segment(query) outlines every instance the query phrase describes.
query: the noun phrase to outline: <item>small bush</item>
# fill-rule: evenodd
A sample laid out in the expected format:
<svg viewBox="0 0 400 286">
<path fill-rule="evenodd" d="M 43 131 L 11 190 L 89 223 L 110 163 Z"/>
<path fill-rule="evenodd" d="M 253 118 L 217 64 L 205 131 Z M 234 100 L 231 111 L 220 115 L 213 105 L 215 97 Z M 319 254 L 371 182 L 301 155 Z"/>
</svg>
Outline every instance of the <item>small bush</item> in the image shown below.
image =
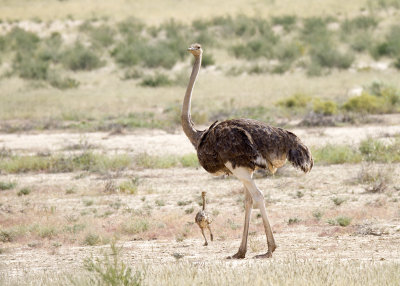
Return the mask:
<svg viewBox="0 0 400 286">
<path fill-rule="evenodd" d="M 202 61 L 201 66 L 204 67 L 210 66 L 215 64 L 215 61 L 212 55 L 212 54 L 209 53 L 205 53 L 202 57 Z"/>
<path fill-rule="evenodd" d="M 101 241 L 101 239 L 99 235 L 91 233 L 88 233 L 85 237 L 83 243 L 85 245 L 93 246 L 99 244 Z"/>
<path fill-rule="evenodd" d="M 30 194 L 31 190 L 28 188 L 22 188 L 22 190 L 21 188 L 17 194 L 19 196 L 24 196 Z"/>
<path fill-rule="evenodd" d="M 27 53 L 17 52 L 13 62 L 13 67 L 14 71 L 22 78 L 27 79 L 42 80 L 46 80 L 48 76 L 49 67 L 49 63 L 28 52 Z"/>
<path fill-rule="evenodd" d="M 344 103 L 343 108 L 347 111 L 349 111 L 361 113 L 370 113 L 374 114 L 379 113 L 384 113 L 382 109 L 383 104 L 383 100 L 382 99 L 364 92 L 359 96 L 357 96 L 349 98 L 347 102 Z"/>
<path fill-rule="evenodd" d="M 140 272 L 132 273 L 132 269 L 125 264 L 121 259 L 120 249 L 118 249 L 114 242 L 111 245 L 111 255 L 107 255 L 105 254 L 103 258 L 89 259 L 88 257 L 84 262 L 85 269 L 93 274 L 89 278 L 88 285 L 110 285 L 115 286 L 119 285 L 140 286 L 142 280 Z M 75 283 L 73 284 L 77 285 L 80 283 Z"/>
<path fill-rule="evenodd" d="M 196 154 L 192 153 L 194 154 L 188 154 L 182 155 L 179 160 L 182 167 L 197 167 L 199 166 L 199 162 Z"/>
<path fill-rule="evenodd" d="M 126 234 L 131 235 L 135 234 L 139 234 L 148 230 L 150 225 L 147 219 L 143 218 L 140 218 L 136 217 L 127 222 L 122 225 L 122 231 Z"/>
<path fill-rule="evenodd" d="M 131 194 L 136 194 L 138 189 L 139 183 L 139 179 L 137 176 L 136 178 L 126 181 L 123 182 L 119 184 L 118 188 L 121 192 Z"/>
<path fill-rule="evenodd" d="M 339 206 L 347 200 L 347 199 L 340 197 L 333 197 L 335 198 L 331 198 L 331 199 L 337 207 L 338 206 Z"/>
<path fill-rule="evenodd" d="M 192 206 L 191 208 L 185 209 L 185 213 L 188 214 L 190 214 L 194 212 L 194 208 Z"/>
<path fill-rule="evenodd" d="M 314 148 L 312 152 L 315 162 L 319 163 L 332 164 L 355 163 L 361 162 L 362 158 L 361 154 L 357 152 L 357 150 L 349 146 L 343 145 L 332 145 L 328 144 L 328 145 L 315 149 Z"/>
<path fill-rule="evenodd" d="M 310 52 L 311 60 L 313 63 L 322 67 L 330 68 L 347 69 L 351 66 L 355 59 L 354 55 L 348 52 L 342 52 L 338 51 L 336 47 L 332 43 L 328 43 L 324 42 L 326 43 L 321 43 L 313 46 Z"/>
<path fill-rule="evenodd" d="M 15 188 L 16 184 L 17 186 L 16 182 L 4 182 L 0 181 L 0 190 L 9 190 Z"/>
<path fill-rule="evenodd" d="M 157 199 L 155 202 L 156 205 L 159 206 L 165 206 L 165 201 L 160 199 Z"/>
<path fill-rule="evenodd" d="M 279 25 L 283 27 L 285 31 L 290 31 L 296 25 L 297 19 L 295 15 L 283 15 L 285 16 L 280 16 L 272 17 L 272 21 L 273 25 Z"/>
<path fill-rule="evenodd" d="M 173 82 L 167 75 L 159 73 L 157 73 L 153 76 L 148 76 L 144 77 L 140 84 L 141 86 L 154 87 L 164 86 L 168 86 L 172 85 Z"/>
<path fill-rule="evenodd" d="M 313 216 L 313 217 L 319 221 L 322 217 L 323 216 L 323 212 L 319 211 L 320 210 L 315 210 L 315 212 L 314 210 L 312 214 Z"/>
<path fill-rule="evenodd" d="M 76 80 L 72 78 L 66 77 L 61 77 L 56 74 L 54 74 L 49 77 L 48 81 L 50 84 L 52 86 L 59 89 L 63 90 L 72 88 L 76 88 L 80 85 L 79 81 Z"/>
<path fill-rule="evenodd" d="M 4 229 L 0 229 L 0 242 L 6 243 L 7 242 L 11 242 L 13 241 L 15 237 L 15 233 L 12 231 Z"/>
<path fill-rule="evenodd" d="M 68 68 L 74 71 L 83 70 L 91 70 L 96 69 L 100 67 L 104 64 L 98 56 L 93 52 L 78 42 L 72 47 L 68 49 L 63 53 L 62 58 L 62 62 L 66 68 Z"/>
<path fill-rule="evenodd" d="M 114 49 L 111 53 L 111 54 L 115 59 L 117 63 L 124 67 L 130 67 L 138 64 L 140 60 L 140 56 L 136 53 L 135 49 L 132 45 L 125 43 L 119 43 Z"/>
<path fill-rule="evenodd" d="M 103 47 L 107 47 L 113 44 L 115 33 L 115 31 L 111 28 L 110 27 L 103 24 L 104 25 L 102 25 L 98 27 L 92 27 L 89 32 L 92 42 L 96 45 L 102 46 Z"/>
<path fill-rule="evenodd" d="M 249 60 L 256 59 L 264 57 L 265 58 L 272 58 L 273 56 L 273 51 L 271 43 L 264 39 L 253 39 L 255 40 L 251 40 L 245 44 L 238 44 L 232 47 L 232 51 L 235 57 L 240 58 L 244 58 Z"/>
<path fill-rule="evenodd" d="M 289 218 L 288 223 L 288 225 L 296 224 L 300 222 L 301 220 L 297 218 Z"/>
<path fill-rule="evenodd" d="M 306 108 L 308 104 L 311 100 L 311 97 L 307 95 L 301 93 L 297 93 L 288 98 L 278 101 L 277 105 L 292 109 L 301 108 Z"/>
<path fill-rule="evenodd" d="M 31 51 L 29 52 L 35 51 L 40 41 L 40 39 L 35 33 L 26 31 L 18 27 L 14 27 L 10 32 L 9 31 L 6 37 L 7 41 L 13 50 L 20 51 Z"/>
<path fill-rule="evenodd" d="M 368 138 L 360 142 L 359 149 L 366 161 L 383 162 L 383 163 L 400 162 L 400 138 L 396 137 L 390 144 L 385 144 L 381 141 L 376 139 Z"/>
<path fill-rule="evenodd" d="M 314 99 L 313 104 L 313 109 L 315 113 L 325 115 L 333 115 L 337 113 L 337 104 L 334 102 L 330 100 L 326 100 Z"/>
<path fill-rule="evenodd" d="M 352 219 L 348 217 L 344 216 L 339 216 L 341 217 L 337 217 L 336 220 L 337 224 L 343 227 L 345 227 L 349 225 L 351 223 Z"/>
</svg>

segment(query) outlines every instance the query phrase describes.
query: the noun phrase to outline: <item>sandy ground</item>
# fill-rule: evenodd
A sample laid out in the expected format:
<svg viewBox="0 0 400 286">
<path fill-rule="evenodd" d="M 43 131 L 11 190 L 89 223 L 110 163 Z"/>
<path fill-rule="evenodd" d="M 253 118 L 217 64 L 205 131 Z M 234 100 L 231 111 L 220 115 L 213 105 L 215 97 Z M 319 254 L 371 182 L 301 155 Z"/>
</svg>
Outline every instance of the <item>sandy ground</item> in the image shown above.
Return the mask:
<svg viewBox="0 0 400 286">
<path fill-rule="evenodd" d="M 152 155 L 193 153 L 194 149 L 183 133 L 180 132 L 173 134 L 158 130 L 146 130 L 120 135 L 112 135 L 108 133 L 59 133 L 5 134 L 0 134 L 0 149 L 2 147 L 22 153 L 49 152 L 61 152 L 70 149 L 77 144 L 82 144 L 86 143 L 91 144 L 94 149 L 106 150 L 108 152 L 124 152 L 136 154 L 146 152 Z M 326 144 L 347 144 L 354 145 L 368 137 L 379 138 L 383 138 L 393 136 L 400 133 L 400 124 L 386 125 L 387 126 L 377 125 L 340 127 L 313 128 L 301 129 L 289 129 L 300 137 L 305 144 L 309 146 L 322 146 Z"/>
<path fill-rule="evenodd" d="M 137 195 L 115 194 L 106 194 L 102 191 L 106 180 L 102 174 L 91 174 L 83 176 L 73 173 L 51 174 L 0 174 L 0 181 L 17 181 L 19 186 L 32 186 L 33 190 L 29 196 L 18 197 L 15 190 L 2 191 L 0 199 L 0 218 L 4 225 L 13 217 L 27 215 L 56 206 L 56 216 L 65 217 L 77 215 L 84 210 L 96 209 L 98 214 L 110 210 L 110 203 L 117 201 L 123 205 L 104 221 L 103 228 L 111 233 L 126 209 L 142 209 L 148 205 L 152 206 L 152 218 L 164 224 L 163 234 L 154 233 L 150 235 L 125 237 L 118 242 L 124 249 L 124 257 L 132 264 L 145 262 L 154 263 L 174 262 L 176 253 L 183 255 L 182 260 L 203 262 L 224 261 L 227 256 L 235 253 L 240 243 L 244 216 L 242 186 L 236 179 L 212 177 L 203 170 L 194 168 L 172 168 L 168 169 L 141 169 L 124 171 L 116 180 L 138 176 L 141 181 Z M 395 174 L 400 174 L 400 164 L 376 165 L 383 170 L 388 170 L 393 174 L 391 184 L 384 193 L 365 193 L 366 185 L 357 183 L 356 179 L 362 167 L 359 163 L 327 166 L 316 165 L 310 174 L 305 175 L 289 166 L 280 169 L 274 177 L 262 176 L 256 180 L 258 185 L 263 191 L 267 202 L 267 209 L 278 246 L 273 258 L 278 260 L 293 257 L 321 260 L 337 259 L 352 260 L 400 261 L 400 178 Z M 72 133 L 18 134 L 0 134 L 0 147 L 12 149 L 14 153 L 63 152 L 71 146 L 85 141 L 108 153 L 121 152 L 135 153 L 146 152 L 157 155 L 187 153 L 193 152 L 193 148 L 183 134 L 170 134 L 160 131 L 143 131 L 124 135 L 109 135 L 105 133 L 76 134 Z M 27 271 L 60 271 L 81 267 L 84 259 L 97 254 L 109 246 L 84 246 L 79 243 L 71 243 L 58 237 L 50 239 L 45 238 L 34 247 L 29 239 L 13 242 L 0 242 L 0 271 L 14 275 L 20 275 Z M 382 126 L 371 126 L 299 129 L 294 130 L 308 145 L 341 144 L 355 144 L 368 136 L 386 137 L 400 133 L 400 125 Z M 196 201 L 203 190 L 208 191 L 209 211 L 215 214 L 214 228 L 215 240 L 207 247 L 202 246 L 203 242 L 199 229 L 193 224 L 194 216 L 199 207 Z M 252 215 L 247 262 L 255 255 L 267 251 L 261 220 L 257 215 L 259 210 L 254 210 Z M 347 216 L 353 219 L 347 228 L 327 223 L 339 216 Z M 176 239 L 176 233 L 180 226 L 173 226 L 174 222 L 187 225 L 189 230 L 187 237 L 181 240 Z M 346 201 L 338 206 L 332 202 L 334 197 L 342 197 Z M 319 221 L 312 215 L 315 210 L 321 211 L 322 217 Z M 183 200 L 193 201 L 187 206 L 178 206 L 177 202 Z M 194 213 L 185 214 L 184 209 L 191 206 L 195 209 Z M 93 200 L 93 205 L 87 207 L 82 202 L 89 199 Z M 70 187 L 76 191 L 69 195 L 64 192 Z M 165 205 L 157 206 L 156 201 L 161 198 Z M 290 224 L 289 218 L 297 218 L 298 222 Z"/>
</svg>

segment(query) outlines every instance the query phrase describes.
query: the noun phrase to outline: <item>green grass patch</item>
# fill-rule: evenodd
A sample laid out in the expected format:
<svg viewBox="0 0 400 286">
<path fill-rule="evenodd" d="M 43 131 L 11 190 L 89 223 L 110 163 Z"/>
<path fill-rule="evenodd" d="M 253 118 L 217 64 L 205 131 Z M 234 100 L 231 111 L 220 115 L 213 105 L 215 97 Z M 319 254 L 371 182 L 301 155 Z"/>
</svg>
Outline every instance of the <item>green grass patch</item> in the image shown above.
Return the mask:
<svg viewBox="0 0 400 286">
<path fill-rule="evenodd" d="M 17 184 L 16 182 L 6 182 L 0 181 L 0 190 L 9 190 L 15 188 Z"/>
<path fill-rule="evenodd" d="M 130 220 L 129 221 L 122 224 L 122 232 L 129 235 L 138 234 L 139 234 L 148 230 L 150 226 L 150 225 L 149 221 L 145 218 L 137 217 L 135 217 Z"/>
<path fill-rule="evenodd" d="M 96 172 L 111 171 L 116 171 L 124 169 L 130 166 L 132 162 L 132 158 L 126 155 L 119 155 L 109 156 L 102 154 L 98 154 L 90 152 L 84 152 L 84 153 L 72 155 L 68 157 L 59 155 L 47 156 L 13 156 L 5 159 L 0 162 L 0 170 L 1 170 L 7 173 L 42 172 L 57 173 L 63 172 L 84 171 Z"/>
<path fill-rule="evenodd" d="M 20 189 L 17 193 L 18 196 L 22 196 L 29 195 L 31 191 L 29 188 L 24 188 Z"/>
<path fill-rule="evenodd" d="M 135 162 L 137 166 L 145 168 L 161 168 L 159 169 L 178 167 L 195 167 L 199 166 L 196 154 L 186 154 L 182 156 L 174 155 L 166 155 L 160 156 L 150 155 L 146 153 L 142 153 L 135 157 Z"/>
<path fill-rule="evenodd" d="M 329 164 L 357 163 L 361 162 L 362 158 L 361 154 L 359 153 L 357 149 L 351 147 L 346 145 L 333 145 L 329 144 L 322 147 L 312 149 L 313 157 L 316 163 Z"/>
<path fill-rule="evenodd" d="M 123 193 L 134 194 L 136 194 L 138 189 L 139 183 L 139 178 L 137 177 L 130 180 L 125 181 L 121 182 L 118 186 L 119 191 Z"/>
</svg>

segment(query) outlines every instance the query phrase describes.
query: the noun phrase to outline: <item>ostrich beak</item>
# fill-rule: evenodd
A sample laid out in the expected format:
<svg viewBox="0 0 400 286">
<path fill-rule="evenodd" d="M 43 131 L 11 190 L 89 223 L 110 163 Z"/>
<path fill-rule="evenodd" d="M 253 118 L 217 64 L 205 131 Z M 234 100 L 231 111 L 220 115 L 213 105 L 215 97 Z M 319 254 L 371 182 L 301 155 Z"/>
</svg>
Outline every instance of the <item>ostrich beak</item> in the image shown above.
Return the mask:
<svg viewBox="0 0 400 286">
<path fill-rule="evenodd" d="M 190 47 L 186 50 L 189 51 L 193 51 L 195 49 L 192 47 Z"/>
</svg>

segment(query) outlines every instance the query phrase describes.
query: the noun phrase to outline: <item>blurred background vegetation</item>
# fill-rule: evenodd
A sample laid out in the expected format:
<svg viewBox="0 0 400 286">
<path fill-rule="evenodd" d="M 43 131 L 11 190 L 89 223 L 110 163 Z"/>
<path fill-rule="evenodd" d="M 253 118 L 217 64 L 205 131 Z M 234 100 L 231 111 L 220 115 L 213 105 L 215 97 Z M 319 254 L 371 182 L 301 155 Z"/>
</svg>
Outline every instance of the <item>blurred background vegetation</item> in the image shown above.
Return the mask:
<svg viewBox="0 0 400 286">
<path fill-rule="evenodd" d="M 252 117 L 280 126 L 297 125 L 332 125 L 368 122 L 368 114 L 396 113 L 400 111 L 400 45 L 400 0 L 354 1 L 295 1 L 223 1 L 217 10 L 208 0 L 201 4 L 191 1 L 117 1 L 112 4 L 105 1 L 52 1 L 48 0 L 20 1 L 1 1 L 0 22 L 0 132 L 13 132 L 25 130 L 64 129 L 92 131 L 144 128 L 160 128 L 172 131 L 178 127 L 181 102 L 190 73 L 192 56 L 185 51 L 191 43 L 200 42 L 204 48 L 203 69 L 195 89 L 193 108 L 193 120 L 199 124 L 208 124 L 214 120 L 235 117 Z"/>
</svg>

